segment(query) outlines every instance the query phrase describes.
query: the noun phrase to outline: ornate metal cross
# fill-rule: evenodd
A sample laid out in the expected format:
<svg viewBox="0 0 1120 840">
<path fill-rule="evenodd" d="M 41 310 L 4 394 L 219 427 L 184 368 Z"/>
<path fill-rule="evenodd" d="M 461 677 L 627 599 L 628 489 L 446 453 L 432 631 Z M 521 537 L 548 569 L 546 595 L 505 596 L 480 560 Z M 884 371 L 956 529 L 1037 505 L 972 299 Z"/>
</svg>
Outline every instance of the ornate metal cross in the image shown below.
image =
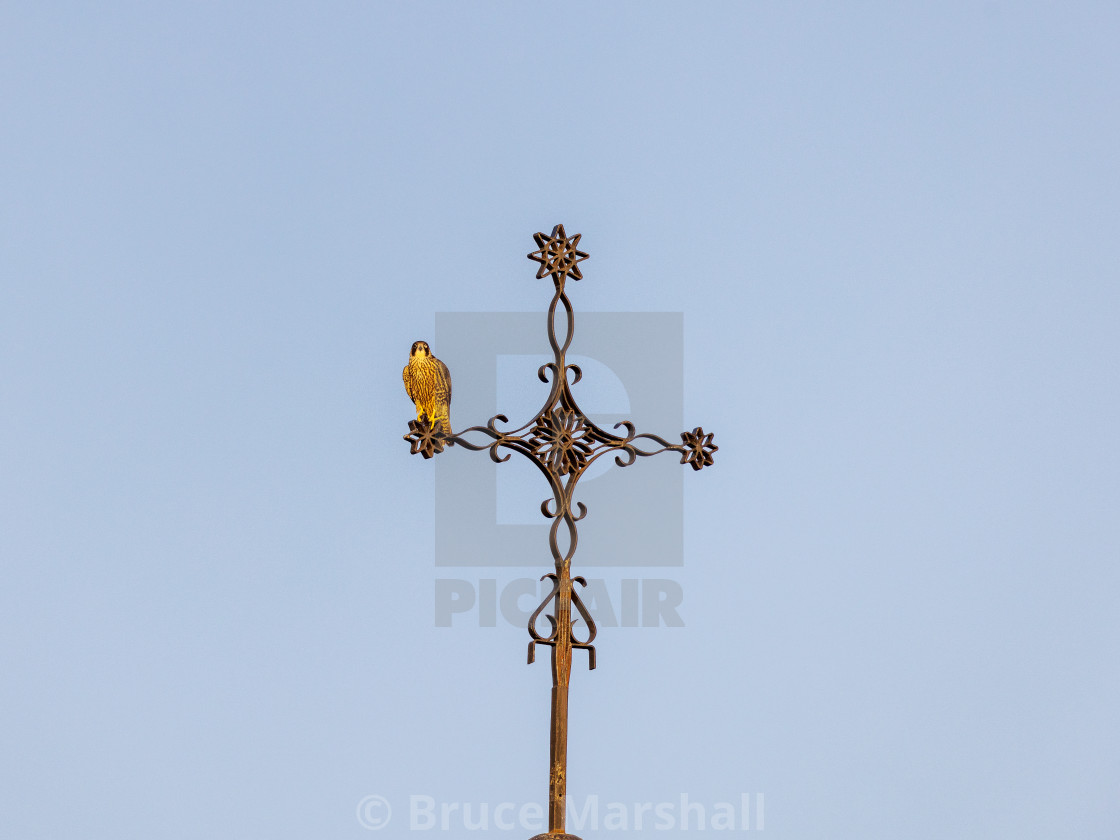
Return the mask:
<svg viewBox="0 0 1120 840">
<path fill-rule="evenodd" d="M 565 291 L 565 281 L 583 279 L 579 264 L 590 255 L 577 249 L 581 234 L 569 238 L 560 224 L 548 235 L 538 232 L 534 236 L 538 249 L 527 256 L 541 265 L 535 277 L 551 276 L 556 290 L 548 310 L 547 331 L 555 359 L 538 369 L 539 380 L 552 386 L 543 407 L 527 423 L 512 431 L 500 431 L 496 425 L 510 422 L 504 415 L 493 416 L 485 426 L 476 426 L 454 433 L 424 416 L 409 422 L 411 452 L 429 458 L 456 444 L 472 451 L 488 450 L 493 461 L 501 463 L 511 457 L 502 448 L 526 455 L 549 482 L 554 496 L 541 503 L 542 515 L 553 520 L 548 539 L 556 570 L 541 577 L 552 581 L 552 589 L 529 618 L 528 662 L 533 663 L 537 644 L 551 647 L 552 684 L 550 735 L 549 830 L 530 840 L 580 840 L 565 832 L 566 765 L 568 693 L 573 648 L 588 650 L 590 668 L 594 670 L 596 625 L 573 585 L 587 586 L 584 577 L 570 575 L 571 560 L 577 548 L 577 522 L 587 514 L 584 504 L 572 501 L 574 489 L 587 468 L 603 455 L 612 454 L 618 467 L 627 467 L 642 457 L 669 451 L 680 453 L 680 462 L 698 470 L 713 463 L 713 435 L 698 427 L 680 434 L 681 444 L 673 444 L 654 434 L 637 434 L 631 421 L 618 422 L 613 429 L 625 428 L 625 435 L 612 434 L 591 422 L 576 403 L 570 388 L 583 376 L 579 367 L 564 360 L 574 334 L 574 312 Z M 553 607 L 547 635 L 538 631 L 536 624 L 550 601 Z M 581 640 L 574 636 L 573 606 L 587 626 L 587 636 Z M 556 336 L 557 306 L 564 307 L 566 327 L 562 342 Z M 567 549 L 560 549 L 559 524 L 566 525 Z M 482 436 L 483 442 L 469 442 L 464 436 L 474 433 Z"/>
</svg>

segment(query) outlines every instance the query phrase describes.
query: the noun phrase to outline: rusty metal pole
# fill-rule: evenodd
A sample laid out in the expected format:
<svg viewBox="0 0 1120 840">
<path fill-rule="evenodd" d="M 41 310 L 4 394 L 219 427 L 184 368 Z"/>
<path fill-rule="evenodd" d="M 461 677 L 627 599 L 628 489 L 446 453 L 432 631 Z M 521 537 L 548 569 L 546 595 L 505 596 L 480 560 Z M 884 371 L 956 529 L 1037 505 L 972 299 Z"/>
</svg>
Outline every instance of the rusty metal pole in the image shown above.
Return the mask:
<svg viewBox="0 0 1120 840">
<path fill-rule="evenodd" d="M 572 655 L 571 620 L 572 584 L 567 566 L 559 570 L 560 584 L 555 601 L 555 614 L 558 632 L 556 642 L 552 651 L 552 675 L 553 679 L 550 722 L 549 830 L 550 834 L 565 834 L 566 770 L 569 686 Z"/>
<path fill-rule="evenodd" d="M 498 454 L 501 448 L 526 455 L 550 483 L 554 496 L 541 504 L 542 515 L 553 521 L 548 539 L 556 571 L 541 578 L 552 580 L 553 587 L 529 618 L 528 662 L 533 663 L 537 644 L 551 646 L 553 679 L 550 726 L 549 829 L 530 840 L 580 840 L 565 832 L 566 778 L 569 684 L 573 649 L 588 650 L 590 670 L 596 667 L 594 640 L 598 629 L 573 584 L 587 585 L 585 578 L 569 574 L 578 539 L 576 523 L 587 513 L 585 505 L 571 500 L 577 482 L 588 466 L 604 454 L 613 454 L 616 465 L 623 468 L 644 457 L 668 451 L 680 454 L 680 462 L 698 470 L 713 463 L 713 453 L 719 449 L 701 427 L 681 433 L 681 444 L 673 444 L 654 434 L 639 434 L 629 420 L 614 425 L 615 429 L 625 428 L 625 435 L 614 434 L 595 425 L 579 408 L 570 389 L 583 375 L 577 365 L 567 363 L 565 356 L 574 335 L 574 312 L 565 291 L 565 281 L 583 279 L 579 264 L 589 256 L 577 248 L 581 235 L 568 237 L 560 224 L 550 234 L 538 233 L 533 236 L 539 248 L 527 257 L 541 264 L 536 278 L 551 276 L 556 289 L 548 311 L 547 332 L 555 359 L 539 368 L 538 377 L 552 388 L 544 405 L 527 423 L 512 431 L 498 430 L 497 423 L 509 423 L 504 415 L 494 415 L 485 426 L 473 426 L 455 434 L 424 416 L 408 423 L 411 452 L 429 459 L 451 445 L 474 451 L 488 450 L 492 460 L 501 463 L 512 456 Z M 535 624 L 550 603 L 553 607 L 548 635 L 538 631 Z M 583 641 L 573 635 L 573 606 L 588 630 Z M 556 307 L 562 306 L 565 316 L 563 340 L 556 335 Z M 561 552 L 557 534 L 561 522 L 568 528 L 568 547 Z M 466 440 L 464 436 L 475 432 L 489 439 L 481 443 Z"/>
</svg>

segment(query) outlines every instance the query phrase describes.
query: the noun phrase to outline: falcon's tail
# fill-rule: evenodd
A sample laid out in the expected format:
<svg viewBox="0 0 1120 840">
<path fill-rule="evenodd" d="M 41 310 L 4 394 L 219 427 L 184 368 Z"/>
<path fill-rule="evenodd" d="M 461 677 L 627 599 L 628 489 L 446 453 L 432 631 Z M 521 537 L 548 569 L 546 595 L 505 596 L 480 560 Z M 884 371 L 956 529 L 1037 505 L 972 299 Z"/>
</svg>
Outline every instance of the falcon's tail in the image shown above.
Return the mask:
<svg viewBox="0 0 1120 840">
<path fill-rule="evenodd" d="M 449 418 L 449 412 L 444 411 L 442 412 L 436 412 L 431 421 L 433 428 L 437 423 L 441 424 L 443 434 L 450 437 L 453 433 Z"/>
</svg>

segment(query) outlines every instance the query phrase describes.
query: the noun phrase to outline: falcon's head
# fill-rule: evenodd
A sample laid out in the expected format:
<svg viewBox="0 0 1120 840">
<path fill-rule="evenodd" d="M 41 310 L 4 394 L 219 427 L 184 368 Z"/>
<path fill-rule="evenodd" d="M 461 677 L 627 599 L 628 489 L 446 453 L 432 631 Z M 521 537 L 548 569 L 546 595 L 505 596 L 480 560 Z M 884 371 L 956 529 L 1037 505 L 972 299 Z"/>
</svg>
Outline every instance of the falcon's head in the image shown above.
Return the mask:
<svg viewBox="0 0 1120 840">
<path fill-rule="evenodd" d="M 413 343 L 410 353 L 410 359 L 418 356 L 422 359 L 431 356 L 429 346 L 426 341 L 417 341 Z"/>
</svg>

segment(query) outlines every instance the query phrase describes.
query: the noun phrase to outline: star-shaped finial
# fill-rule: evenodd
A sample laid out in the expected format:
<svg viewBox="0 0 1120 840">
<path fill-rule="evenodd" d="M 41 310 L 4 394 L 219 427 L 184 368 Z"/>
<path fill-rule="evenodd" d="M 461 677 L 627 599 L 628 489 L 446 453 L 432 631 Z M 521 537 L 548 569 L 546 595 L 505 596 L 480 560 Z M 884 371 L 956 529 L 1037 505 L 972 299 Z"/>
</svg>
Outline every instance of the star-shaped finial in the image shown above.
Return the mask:
<svg viewBox="0 0 1120 840">
<path fill-rule="evenodd" d="M 705 433 L 701 427 L 697 427 L 691 432 L 681 432 L 683 448 L 681 462 L 690 464 L 694 470 L 698 471 L 704 467 L 712 465 L 714 461 L 712 454 L 720 448 L 713 443 L 714 435 L 711 433 Z"/>
<path fill-rule="evenodd" d="M 562 224 L 555 226 L 550 236 L 540 232 L 534 234 L 534 238 L 540 249 L 527 255 L 529 259 L 539 262 L 541 266 L 536 275 L 538 279 L 550 274 L 557 283 L 567 275 L 576 280 L 582 279 L 582 274 L 578 266 L 579 262 L 588 258 L 590 255 L 577 249 L 581 234 L 568 238 Z"/>
</svg>

